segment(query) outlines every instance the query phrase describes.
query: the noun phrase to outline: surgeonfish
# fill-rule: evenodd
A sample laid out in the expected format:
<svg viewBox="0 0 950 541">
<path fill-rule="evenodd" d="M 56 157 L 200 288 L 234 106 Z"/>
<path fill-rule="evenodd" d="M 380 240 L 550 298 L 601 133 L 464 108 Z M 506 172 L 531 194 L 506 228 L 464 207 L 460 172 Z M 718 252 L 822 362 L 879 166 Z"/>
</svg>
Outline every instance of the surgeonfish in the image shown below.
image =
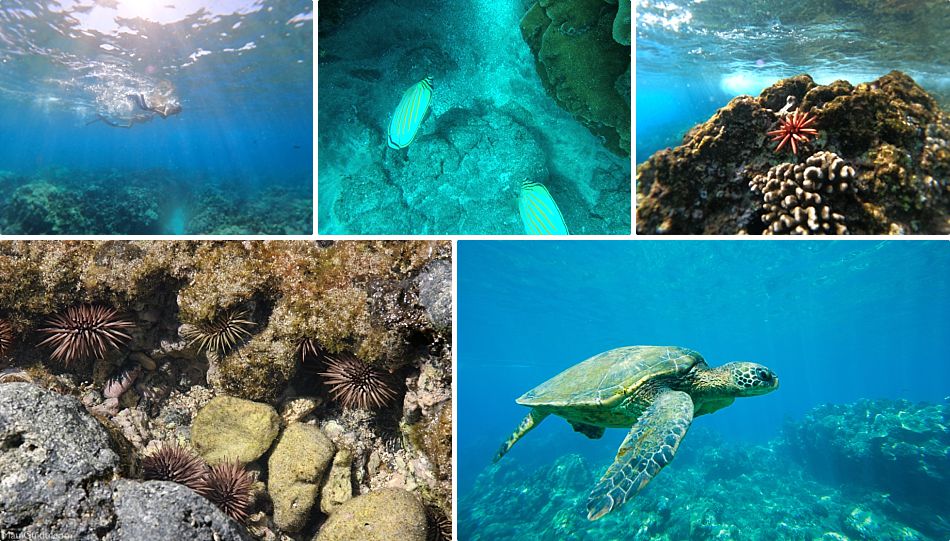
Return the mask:
<svg viewBox="0 0 950 541">
<path fill-rule="evenodd" d="M 393 115 L 390 125 L 388 143 L 390 148 L 399 149 L 409 146 L 415 138 L 430 108 L 432 89 L 432 78 L 428 76 L 422 80 L 410 87 L 404 94 Z"/>
<path fill-rule="evenodd" d="M 522 184 L 519 201 L 519 210 L 526 234 L 533 235 L 566 235 L 570 234 L 559 209 L 556 203 L 546 187 L 542 184 L 525 180 Z"/>
</svg>

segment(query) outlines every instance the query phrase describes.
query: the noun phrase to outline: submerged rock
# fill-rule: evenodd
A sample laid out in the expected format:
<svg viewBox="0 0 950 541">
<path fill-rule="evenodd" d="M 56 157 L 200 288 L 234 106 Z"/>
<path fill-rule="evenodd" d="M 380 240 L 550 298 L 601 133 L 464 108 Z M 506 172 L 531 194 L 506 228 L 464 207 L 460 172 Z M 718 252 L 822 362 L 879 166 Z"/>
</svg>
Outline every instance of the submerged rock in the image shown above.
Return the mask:
<svg viewBox="0 0 950 541">
<path fill-rule="evenodd" d="M 857 234 L 950 233 L 950 116 L 908 76 L 895 70 L 873 82 L 852 86 L 844 80 L 817 86 L 807 74 L 782 80 L 755 97 L 738 96 L 707 121 L 690 130 L 679 147 L 659 151 L 637 168 L 638 213 L 637 233 L 645 234 L 845 233 Z M 778 154 L 765 133 L 776 128 L 777 114 L 791 95 L 798 105 L 796 111 L 814 116 L 817 139 L 799 145 L 797 156 L 784 149 Z M 804 208 L 797 219 L 792 213 L 810 189 L 804 185 L 806 170 L 829 155 L 841 160 L 852 174 L 845 190 L 825 193 L 838 179 L 816 177 L 816 194 L 831 202 L 812 205 L 820 215 L 827 206 L 829 219 L 822 221 L 807 215 Z M 793 175 L 774 187 L 784 203 L 765 199 L 758 177 Z M 776 165 L 790 160 L 789 168 L 805 165 L 800 171 L 768 171 Z M 809 221 L 820 225 L 814 229 L 808 226 Z"/>
<path fill-rule="evenodd" d="M 358 539 L 362 541 L 425 541 L 427 534 L 427 521 L 424 507 L 418 498 L 411 493 L 397 489 L 382 489 L 351 499 L 332 515 L 320 530 L 314 541 L 350 541 Z"/>
<path fill-rule="evenodd" d="M 115 528 L 110 539 L 120 541 L 200 539 L 205 540 L 235 540 L 250 541 L 254 538 L 240 525 L 217 508 L 209 501 L 183 485 L 164 481 L 143 481 L 119 480 L 112 484 L 116 519 Z"/>
<path fill-rule="evenodd" d="M 326 475 L 335 451 L 334 445 L 316 426 L 299 423 L 294 423 L 287 427 L 281 435 L 268 462 L 268 490 L 274 505 L 274 521 L 277 526 L 288 532 L 298 532 L 305 526 L 319 497 L 320 486 Z"/>
<path fill-rule="evenodd" d="M 353 456 L 351 450 L 342 447 L 334 456 L 331 468 L 321 492 L 320 507 L 322 512 L 329 515 L 336 511 L 340 506 L 353 497 L 352 466 Z"/>
<path fill-rule="evenodd" d="M 192 442 L 199 454 L 210 464 L 217 464 L 227 461 L 237 461 L 243 464 L 254 462 L 270 448 L 280 429 L 280 417 L 272 406 L 228 396 L 217 396 L 200 409 L 194 419 L 192 429 Z"/>
<path fill-rule="evenodd" d="M 98 533 L 109 528 L 112 521 L 109 482 L 119 469 L 119 456 L 113 451 L 107 431 L 83 407 L 78 400 L 55 393 L 27 383 L 0 384 L 0 503 L 0 532 L 16 532 L 26 538 L 99 539 Z"/>
</svg>

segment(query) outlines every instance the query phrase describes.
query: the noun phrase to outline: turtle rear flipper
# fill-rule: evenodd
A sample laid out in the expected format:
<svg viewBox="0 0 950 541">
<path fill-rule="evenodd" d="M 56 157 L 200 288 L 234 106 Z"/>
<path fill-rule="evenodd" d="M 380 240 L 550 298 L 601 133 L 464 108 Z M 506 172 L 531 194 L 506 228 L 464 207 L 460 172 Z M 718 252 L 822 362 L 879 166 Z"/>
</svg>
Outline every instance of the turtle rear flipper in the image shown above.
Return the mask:
<svg viewBox="0 0 950 541">
<path fill-rule="evenodd" d="M 502 458 L 518 440 L 531 430 L 545 418 L 550 414 L 546 412 L 541 412 L 536 409 L 531 409 L 527 416 L 523 419 L 519 426 L 509 437 L 503 444 L 493 459 L 493 464 Z"/>
<path fill-rule="evenodd" d="M 671 461 L 693 418 L 693 401 L 687 393 L 678 391 L 666 391 L 658 394 L 652 405 L 644 411 L 621 445 L 613 463 L 589 495 L 587 506 L 589 520 L 596 520 L 621 505 L 645 487 L 659 471 Z"/>
</svg>

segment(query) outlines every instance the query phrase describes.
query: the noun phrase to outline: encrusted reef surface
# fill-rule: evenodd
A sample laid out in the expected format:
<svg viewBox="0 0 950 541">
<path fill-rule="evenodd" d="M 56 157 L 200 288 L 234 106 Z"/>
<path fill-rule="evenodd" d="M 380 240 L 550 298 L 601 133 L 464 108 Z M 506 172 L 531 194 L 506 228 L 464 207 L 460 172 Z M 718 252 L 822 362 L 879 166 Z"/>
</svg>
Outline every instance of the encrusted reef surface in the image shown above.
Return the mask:
<svg viewBox="0 0 950 541">
<path fill-rule="evenodd" d="M 569 540 L 629 539 L 646 541 L 775 539 L 808 541 L 879 540 L 927 541 L 947 539 L 950 533 L 947 499 L 950 489 L 947 462 L 950 449 L 950 404 L 916 404 L 904 401 L 866 400 L 851 404 L 819 406 L 796 422 L 789 422 L 778 437 L 763 445 L 727 443 L 709 429 L 693 428 L 674 461 L 642 492 L 618 510 L 593 523 L 586 518 L 586 497 L 606 466 L 570 453 L 542 466 L 511 456 L 483 471 L 459 503 L 459 531 L 461 540 L 512 540 L 516 539 Z"/>
<path fill-rule="evenodd" d="M 442 242 L 289 242 L 22 241 L 0 243 L 0 473 L 0 531 L 26 536 L 61 536 L 73 539 L 255 539 L 278 540 L 344 539 L 443 539 L 451 529 L 451 244 Z"/>
<path fill-rule="evenodd" d="M 27 174 L 0 170 L 0 234 L 38 235 L 43 234 L 71 235 L 156 234 L 312 234 L 312 192 L 309 179 L 295 184 L 233 184 L 183 176 L 165 170 L 131 171 L 106 170 L 98 171 L 51 167 Z"/>
<path fill-rule="evenodd" d="M 659 151 L 637 168 L 637 232 L 643 234 L 950 234 L 950 116 L 907 75 L 894 71 L 872 82 L 853 86 L 844 80 L 817 86 L 807 74 L 779 81 L 756 97 L 738 96 L 706 122 L 691 129 L 679 147 Z M 814 119 L 806 128 L 818 130 L 816 135 L 800 134 L 795 154 L 788 142 L 777 152 L 767 133 L 780 128 L 779 120 L 790 97 L 795 101 L 791 110 Z"/>
</svg>

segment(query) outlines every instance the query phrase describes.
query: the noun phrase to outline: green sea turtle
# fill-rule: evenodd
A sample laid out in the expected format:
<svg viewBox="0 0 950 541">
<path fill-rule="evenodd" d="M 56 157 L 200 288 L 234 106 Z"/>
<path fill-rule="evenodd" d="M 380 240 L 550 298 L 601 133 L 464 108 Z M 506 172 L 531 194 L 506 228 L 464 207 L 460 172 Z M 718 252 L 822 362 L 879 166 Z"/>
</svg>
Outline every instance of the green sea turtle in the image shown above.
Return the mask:
<svg viewBox="0 0 950 541">
<path fill-rule="evenodd" d="M 699 353 L 685 348 L 656 346 L 633 346 L 614 349 L 597 355 L 569 368 L 521 396 L 515 401 L 532 409 L 494 457 L 495 463 L 522 437 L 549 415 L 554 414 L 566 419 L 575 430 L 593 439 L 602 437 L 606 428 L 631 428 L 619 449 L 614 461 L 588 496 L 588 519 L 598 519 L 621 505 L 645 487 L 659 471 L 670 462 L 695 416 L 712 413 L 731 404 L 738 397 L 766 394 L 778 388 L 780 380 L 769 368 L 751 362 L 733 362 L 711 369 Z"/>
</svg>

